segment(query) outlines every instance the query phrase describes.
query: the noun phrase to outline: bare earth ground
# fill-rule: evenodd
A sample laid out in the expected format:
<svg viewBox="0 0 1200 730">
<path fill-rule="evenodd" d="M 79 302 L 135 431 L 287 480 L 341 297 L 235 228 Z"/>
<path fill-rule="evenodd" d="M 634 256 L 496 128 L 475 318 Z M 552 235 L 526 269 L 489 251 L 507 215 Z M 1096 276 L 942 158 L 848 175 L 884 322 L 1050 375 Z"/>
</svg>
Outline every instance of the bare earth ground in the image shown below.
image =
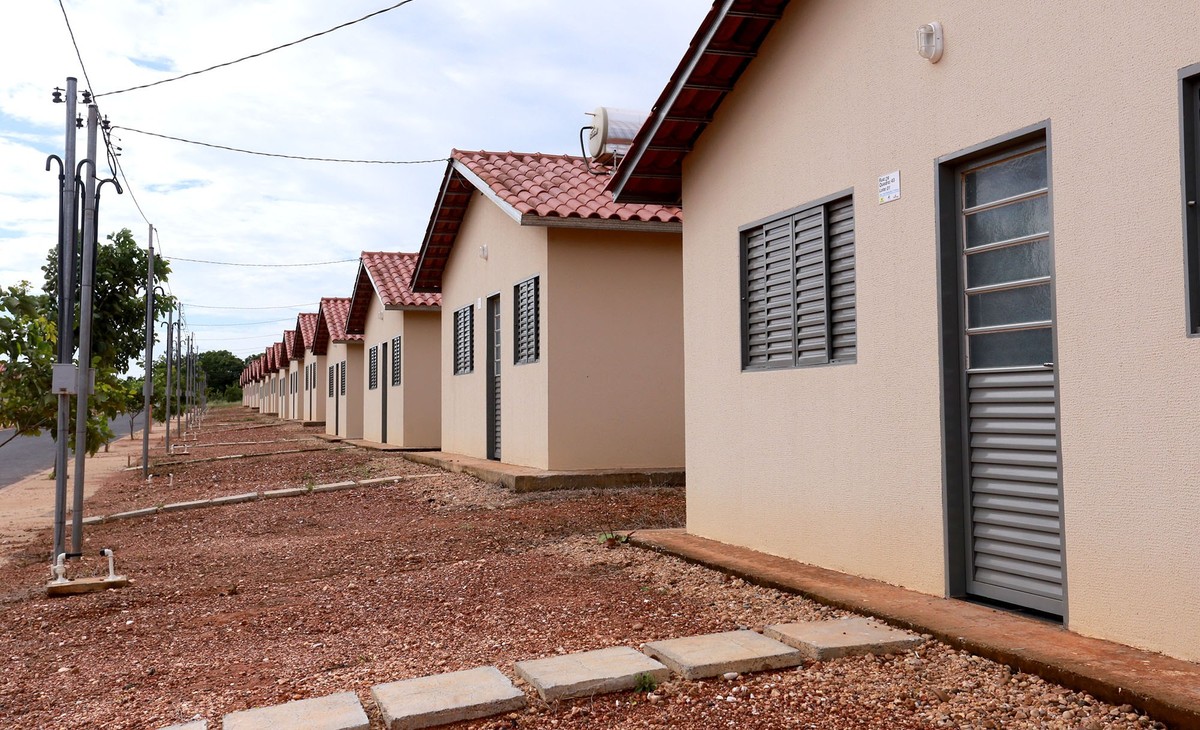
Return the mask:
<svg viewBox="0 0 1200 730">
<path fill-rule="evenodd" d="M 494 663 L 510 676 L 517 660 L 784 621 L 830 618 L 844 614 L 795 596 L 753 586 L 675 559 L 623 546 L 606 550 L 595 538 L 600 531 L 683 524 L 684 490 L 640 489 L 519 496 L 463 475 L 445 474 L 378 452 L 326 450 L 173 467 L 174 487 L 157 477 L 147 489 L 138 472 L 115 473 L 88 503 L 88 514 L 258 489 L 400 474 L 435 474 L 407 483 L 162 515 L 88 527 L 85 558 L 72 575 L 102 574 L 98 548 L 115 548 L 119 570 L 135 580 L 127 589 L 64 599 L 45 599 L 47 529 L 25 544 L 3 547 L 13 560 L 0 570 L 0 726 L 15 728 L 154 728 L 203 716 L 215 728 L 225 712 L 349 690 L 358 693 L 376 729 L 383 725 L 368 688 L 373 684 Z M 454 728 L 1135 728 L 1161 725 L 1124 707 L 1118 708 L 932 641 L 913 653 L 877 658 L 852 658 L 727 680 L 669 681 L 649 695 L 631 692 L 547 705 L 530 693 L 529 710 Z M 204 422 L 200 443 L 303 437 L 298 424 L 244 429 L 266 419 L 232 408 L 214 410 Z M 192 457 L 218 455 L 225 447 L 192 449 Z M 305 444 L 279 443 L 280 451 Z"/>
</svg>

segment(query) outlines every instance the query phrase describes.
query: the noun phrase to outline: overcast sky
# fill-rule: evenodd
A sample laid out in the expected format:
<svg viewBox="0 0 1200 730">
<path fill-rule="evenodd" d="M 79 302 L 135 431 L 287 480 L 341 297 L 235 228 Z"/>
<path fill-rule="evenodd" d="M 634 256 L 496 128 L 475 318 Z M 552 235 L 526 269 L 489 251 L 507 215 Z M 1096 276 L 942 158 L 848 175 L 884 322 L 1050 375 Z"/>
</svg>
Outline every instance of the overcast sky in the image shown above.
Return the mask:
<svg viewBox="0 0 1200 730">
<path fill-rule="evenodd" d="M 294 155 L 385 160 L 444 158 L 452 148 L 577 154 L 584 113 L 600 106 L 648 110 L 663 88 L 712 2 L 706 0 L 418 0 L 371 19 L 260 58 L 152 88 L 107 96 L 109 92 L 222 63 L 306 36 L 394 4 L 391 0 L 63 0 L 101 111 L 113 124 L 221 145 Z M 148 229 L 132 198 L 155 226 L 164 256 L 248 263 L 312 262 L 356 258 L 361 250 L 418 251 L 446 163 L 404 166 L 323 163 L 264 158 L 198 147 L 118 129 L 115 134 L 133 196 L 104 187 L 99 228 L 101 236 L 128 227 L 144 247 Z M 44 170 L 47 154 L 62 154 L 65 105 L 51 103 L 51 91 L 73 75 L 88 89 L 57 2 L 8 2 L 0 13 L 0 286 L 42 280 L 41 266 L 55 241 L 57 176 Z M 231 267 L 175 261 L 169 285 L 185 304 L 185 321 L 203 350 L 228 349 L 240 356 L 263 350 L 322 296 L 349 296 L 357 264 L 296 268 Z M 283 305 L 281 309 L 221 309 Z M 78 134 L 81 159 L 86 139 Z"/>
</svg>

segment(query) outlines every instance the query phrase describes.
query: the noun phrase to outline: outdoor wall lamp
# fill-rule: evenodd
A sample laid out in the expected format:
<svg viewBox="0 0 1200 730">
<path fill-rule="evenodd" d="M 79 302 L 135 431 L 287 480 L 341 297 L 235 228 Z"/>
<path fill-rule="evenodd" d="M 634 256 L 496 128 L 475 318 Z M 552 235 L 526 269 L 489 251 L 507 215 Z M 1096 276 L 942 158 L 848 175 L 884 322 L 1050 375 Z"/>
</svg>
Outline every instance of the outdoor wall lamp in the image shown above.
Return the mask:
<svg viewBox="0 0 1200 730">
<path fill-rule="evenodd" d="M 921 26 L 917 30 L 917 50 L 919 55 L 932 63 L 936 63 L 941 59 L 944 49 L 943 31 L 941 23 L 935 21 Z"/>
<path fill-rule="evenodd" d="M 486 244 L 479 247 L 479 258 L 486 260 L 488 259 L 488 247 Z"/>
</svg>

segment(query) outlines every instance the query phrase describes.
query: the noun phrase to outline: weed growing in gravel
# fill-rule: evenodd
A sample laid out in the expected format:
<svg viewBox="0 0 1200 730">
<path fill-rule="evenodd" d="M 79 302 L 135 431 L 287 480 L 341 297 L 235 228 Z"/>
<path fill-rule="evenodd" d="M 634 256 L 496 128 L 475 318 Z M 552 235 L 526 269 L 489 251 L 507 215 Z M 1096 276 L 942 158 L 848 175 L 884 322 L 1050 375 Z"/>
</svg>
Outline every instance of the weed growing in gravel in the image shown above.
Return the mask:
<svg viewBox="0 0 1200 730">
<path fill-rule="evenodd" d="M 634 691 L 640 693 L 647 694 L 654 691 L 657 687 L 657 681 L 653 676 L 648 673 L 640 673 L 635 680 Z"/>
<path fill-rule="evenodd" d="M 616 532 L 610 529 L 599 533 L 598 538 L 598 543 L 602 544 L 607 548 L 612 549 L 618 547 L 619 545 L 627 543 L 634 533 L 632 531 L 623 535 Z"/>
</svg>

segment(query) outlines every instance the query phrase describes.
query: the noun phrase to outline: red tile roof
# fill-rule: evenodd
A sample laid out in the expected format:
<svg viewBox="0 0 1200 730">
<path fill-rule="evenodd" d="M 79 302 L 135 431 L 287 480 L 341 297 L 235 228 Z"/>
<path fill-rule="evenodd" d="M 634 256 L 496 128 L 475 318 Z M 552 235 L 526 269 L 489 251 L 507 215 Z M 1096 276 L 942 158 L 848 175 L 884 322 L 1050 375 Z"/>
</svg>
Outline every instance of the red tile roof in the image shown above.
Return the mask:
<svg viewBox="0 0 1200 730">
<path fill-rule="evenodd" d="M 358 271 L 347 319 L 346 332 L 352 334 L 365 334 L 366 317 L 372 295 L 377 292 L 385 309 L 435 309 L 441 306 L 441 295 L 436 293 L 417 293 L 412 291 L 411 284 L 418 257 L 417 253 L 385 252 L 362 252 Z"/>
<path fill-rule="evenodd" d="M 274 343 L 273 348 L 272 363 L 274 372 L 288 367 L 288 360 L 286 356 L 285 344 L 281 341 Z"/>
<path fill-rule="evenodd" d="M 297 333 L 295 345 L 302 358 L 305 349 L 311 349 L 315 333 L 317 316 L 317 313 L 300 313 L 297 318 L 296 331 Z"/>
<path fill-rule="evenodd" d="M 296 339 L 296 330 L 284 330 L 284 341 L 285 367 L 290 359 L 297 359 L 295 343 Z"/>
<path fill-rule="evenodd" d="M 314 354 L 322 355 L 326 354 L 329 342 L 358 342 L 363 340 L 363 335 L 346 335 L 345 326 L 350 304 L 350 298 L 341 298 L 327 297 L 321 299 L 314 338 L 313 348 Z"/>
<path fill-rule="evenodd" d="M 412 289 L 419 292 L 440 292 L 442 274 L 472 195 L 478 189 L 522 225 L 549 226 L 573 226 L 592 228 L 679 231 L 682 224 L 682 211 L 676 206 L 616 203 L 606 188 L 611 168 L 588 163 L 583 157 L 534 153 L 453 151 L 444 176 L 442 187 L 428 226 L 413 279 Z"/>
<path fill-rule="evenodd" d="M 717 0 L 697 31 L 688 50 L 658 99 L 649 118 L 638 133 L 616 172 L 610 179 L 609 187 L 619 201 L 630 204 L 637 203 L 679 204 L 682 192 L 682 163 L 712 119 L 723 100 L 755 57 L 759 48 L 787 7 L 789 0 Z"/>
</svg>

